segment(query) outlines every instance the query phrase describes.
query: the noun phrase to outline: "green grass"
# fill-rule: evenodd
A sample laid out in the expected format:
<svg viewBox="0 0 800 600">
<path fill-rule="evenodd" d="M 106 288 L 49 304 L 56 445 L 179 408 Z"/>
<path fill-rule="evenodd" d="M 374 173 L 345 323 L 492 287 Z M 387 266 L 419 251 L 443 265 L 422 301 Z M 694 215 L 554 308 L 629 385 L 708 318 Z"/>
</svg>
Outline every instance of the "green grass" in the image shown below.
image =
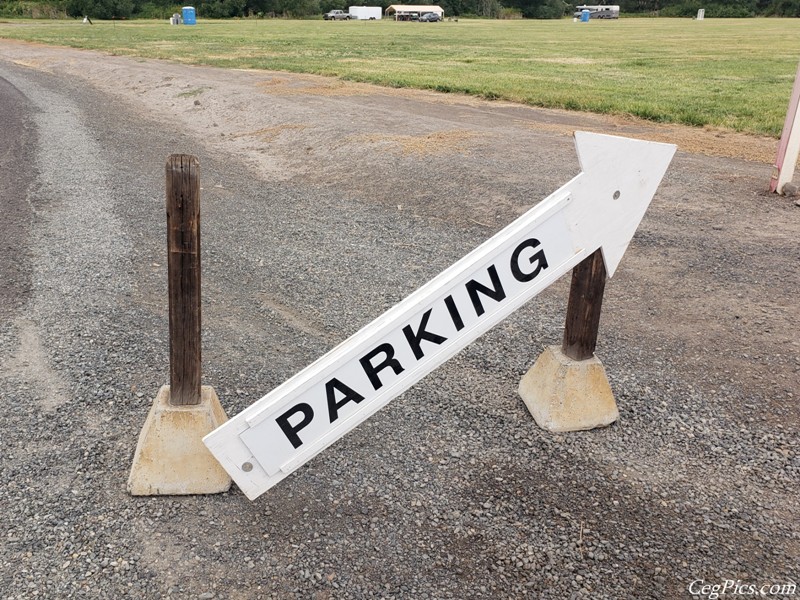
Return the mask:
<svg viewBox="0 0 800 600">
<path fill-rule="evenodd" d="M 688 19 L 629 19 L 607 22 L 573 23 L 571 19 L 556 21 L 511 21 L 465 20 L 435 24 L 378 22 L 324 22 L 320 20 L 268 20 L 200 21 L 197 26 L 173 26 L 155 21 L 101 22 L 89 27 L 77 21 L 20 21 L 0 24 L 0 37 L 99 50 L 111 53 L 236 68 L 250 68 L 313 73 L 388 86 L 423 88 L 526 103 L 530 105 L 636 116 L 655 121 L 717 127 L 773 136 L 780 134 L 800 54 L 798 19 L 742 19 L 693 21 Z"/>
<path fill-rule="evenodd" d="M 202 94 L 205 90 L 202 88 L 194 88 L 196 89 L 189 90 L 178 94 L 177 97 L 185 98 L 197 96 Z"/>
</svg>

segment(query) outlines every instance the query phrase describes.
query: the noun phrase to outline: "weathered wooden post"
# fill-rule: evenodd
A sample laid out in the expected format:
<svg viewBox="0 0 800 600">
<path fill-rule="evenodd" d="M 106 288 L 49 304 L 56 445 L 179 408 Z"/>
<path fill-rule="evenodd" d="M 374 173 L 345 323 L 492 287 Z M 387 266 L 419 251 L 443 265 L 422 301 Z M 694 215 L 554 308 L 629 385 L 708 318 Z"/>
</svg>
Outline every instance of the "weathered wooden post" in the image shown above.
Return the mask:
<svg viewBox="0 0 800 600">
<path fill-rule="evenodd" d="M 201 322 L 200 193 L 198 161 L 193 155 L 170 155 L 166 165 L 166 187 L 170 362 L 170 385 L 160 389 L 140 434 L 128 483 L 128 491 L 134 495 L 206 494 L 224 492 L 230 487 L 231 479 L 202 443 L 202 437 L 228 420 L 212 387 L 201 385 Z"/>
<path fill-rule="evenodd" d="M 562 352 L 571 359 L 579 361 L 593 357 L 597 341 L 602 302 L 606 279 L 606 272 L 601 250 L 597 250 L 573 269 L 562 347 Z"/>
<path fill-rule="evenodd" d="M 602 364 L 594 354 L 596 345 L 604 290 L 607 276 L 602 251 L 597 250 L 573 268 L 564 334 L 561 349 L 554 346 L 547 347 L 520 382 L 519 393 L 539 426 L 552 431 L 576 431 L 609 425 L 618 418 L 618 410 Z"/>
<path fill-rule="evenodd" d="M 195 405 L 200 403 L 201 393 L 201 309 L 200 220 L 200 193 L 198 163 L 196 157 L 185 155 L 171 155 L 166 166 L 166 194 L 170 355 L 170 405 Z"/>
</svg>

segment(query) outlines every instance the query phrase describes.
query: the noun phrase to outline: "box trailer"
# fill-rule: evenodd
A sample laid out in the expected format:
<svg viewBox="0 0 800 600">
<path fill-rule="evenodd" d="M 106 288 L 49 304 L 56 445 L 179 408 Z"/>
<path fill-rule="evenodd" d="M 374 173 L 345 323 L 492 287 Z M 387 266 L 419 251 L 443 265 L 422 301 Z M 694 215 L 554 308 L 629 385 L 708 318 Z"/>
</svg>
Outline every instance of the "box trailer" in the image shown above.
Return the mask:
<svg viewBox="0 0 800 600">
<path fill-rule="evenodd" d="M 360 6 L 352 6 L 348 8 L 352 19 L 365 20 L 377 20 L 382 18 L 382 7 Z"/>
</svg>

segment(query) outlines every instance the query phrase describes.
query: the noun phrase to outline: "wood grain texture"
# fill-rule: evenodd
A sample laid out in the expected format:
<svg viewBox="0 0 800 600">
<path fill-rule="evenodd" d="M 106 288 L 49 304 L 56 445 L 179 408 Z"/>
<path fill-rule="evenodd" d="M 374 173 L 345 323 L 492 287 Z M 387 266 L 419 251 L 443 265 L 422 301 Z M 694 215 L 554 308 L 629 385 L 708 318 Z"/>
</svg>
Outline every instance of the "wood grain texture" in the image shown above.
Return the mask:
<svg viewBox="0 0 800 600">
<path fill-rule="evenodd" d="M 562 348 L 564 354 L 574 360 L 585 360 L 593 356 L 596 345 L 604 290 L 607 277 L 601 250 L 597 250 L 573 269 Z"/>
<path fill-rule="evenodd" d="M 169 157 L 166 166 L 166 197 L 168 253 L 169 322 L 170 344 L 170 405 L 195 405 L 201 402 L 201 276 L 200 251 L 200 203 L 199 162 L 195 156 L 175 154 Z"/>
</svg>

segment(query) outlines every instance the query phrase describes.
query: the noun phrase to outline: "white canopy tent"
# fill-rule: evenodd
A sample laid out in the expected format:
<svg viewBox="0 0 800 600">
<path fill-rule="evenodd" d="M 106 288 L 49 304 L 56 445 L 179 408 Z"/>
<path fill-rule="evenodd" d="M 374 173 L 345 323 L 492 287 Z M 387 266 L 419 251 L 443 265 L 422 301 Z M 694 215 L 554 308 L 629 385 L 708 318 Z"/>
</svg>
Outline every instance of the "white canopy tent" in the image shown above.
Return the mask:
<svg viewBox="0 0 800 600">
<path fill-rule="evenodd" d="M 386 17 L 394 17 L 395 20 L 410 20 L 418 18 L 424 14 L 429 13 L 438 13 L 441 19 L 444 15 L 444 11 L 439 5 L 391 5 L 385 11 Z"/>
</svg>

